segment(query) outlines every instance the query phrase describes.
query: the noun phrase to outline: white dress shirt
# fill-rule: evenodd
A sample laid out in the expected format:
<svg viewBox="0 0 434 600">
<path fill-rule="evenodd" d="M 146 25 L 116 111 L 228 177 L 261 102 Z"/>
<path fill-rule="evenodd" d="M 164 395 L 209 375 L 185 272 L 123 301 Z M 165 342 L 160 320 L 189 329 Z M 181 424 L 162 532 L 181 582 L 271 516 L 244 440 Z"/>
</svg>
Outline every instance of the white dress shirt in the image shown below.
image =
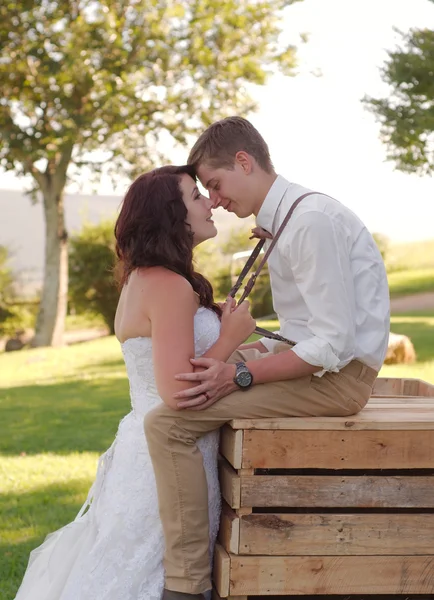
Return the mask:
<svg viewBox="0 0 434 600">
<path fill-rule="evenodd" d="M 295 210 L 271 254 L 268 262 L 274 307 L 280 322 L 280 334 L 297 343 L 292 349 L 302 360 L 321 368 L 315 375 L 321 376 L 327 371 L 337 372 L 355 358 L 375 370 L 381 369 L 387 350 L 390 320 L 390 308 L 388 282 L 382 257 L 370 233 L 355 214 L 336 200 L 318 193 L 302 200 Z M 294 202 L 299 196 L 312 191 L 278 176 L 268 193 L 256 219 L 256 224 L 274 235 Z M 260 341 L 271 351 L 277 342 L 263 337 Z"/>
</svg>

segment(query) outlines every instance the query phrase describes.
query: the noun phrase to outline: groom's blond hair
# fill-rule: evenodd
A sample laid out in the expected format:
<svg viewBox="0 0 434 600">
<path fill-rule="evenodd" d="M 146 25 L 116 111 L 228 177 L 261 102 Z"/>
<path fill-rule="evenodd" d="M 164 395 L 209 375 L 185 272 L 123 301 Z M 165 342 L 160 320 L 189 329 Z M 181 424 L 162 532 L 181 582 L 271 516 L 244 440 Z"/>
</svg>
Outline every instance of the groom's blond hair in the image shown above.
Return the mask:
<svg viewBox="0 0 434 600">
<path fill-rule="evenodd" d="M 272 172 L 273 166 L 268 147 L 264 139 L 252 124 L 247 120 L 241 117 L 234 116 L 215 122 L 204 131 L 198 139 L 191 150 L 188 159 L 188 164 L 194 166 L 196 170 L 202 163 L 214 168 L 233 168 L 236 153 L 243 150 L 253 157 L 261 168 L 267 172 Z"/>
</svg>

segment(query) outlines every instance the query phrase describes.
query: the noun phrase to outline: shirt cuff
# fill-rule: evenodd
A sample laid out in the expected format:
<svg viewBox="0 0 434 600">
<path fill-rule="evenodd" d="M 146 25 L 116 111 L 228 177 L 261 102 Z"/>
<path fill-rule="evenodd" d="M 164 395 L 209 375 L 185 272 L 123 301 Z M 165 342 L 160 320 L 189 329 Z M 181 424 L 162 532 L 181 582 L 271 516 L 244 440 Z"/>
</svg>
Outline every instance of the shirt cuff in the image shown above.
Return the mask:
<svg viewBox="0 0 434 600">
<path fill-rule="evenodd" d="M 281 343 L 277 340 L 272 339 L 264 337 L 257 340 L 259 341 L 264 345 L 269 352 L 273 353 L 274 351 L 275 346 L 279 343 Z M 277 331 L 275 333 L 279 334 L 281 332 Z"/>
<path fill-rule="evenodd" d="M 316 337 L 300 342 L 293 347 L 292 350 L 297 356 L 306 362 L 314 366 L 322 367 L 322 369 L 314 373 L 315 376 L 322 377 L 327 372 L 340 372 L 337 367 L 340 362 L 339 358 L 333 351 L 329 343 L 319 338 Z"/>
</svg>

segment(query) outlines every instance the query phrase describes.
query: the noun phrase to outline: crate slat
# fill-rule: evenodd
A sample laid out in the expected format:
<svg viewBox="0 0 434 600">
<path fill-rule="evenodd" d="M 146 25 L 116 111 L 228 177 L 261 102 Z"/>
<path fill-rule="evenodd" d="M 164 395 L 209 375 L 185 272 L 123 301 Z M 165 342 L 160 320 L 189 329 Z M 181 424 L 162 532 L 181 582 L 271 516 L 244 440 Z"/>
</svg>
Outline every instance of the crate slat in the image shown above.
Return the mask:
<svg viewBox="0 0 434 600">
<path fill-rule="evenodd" d="M 251 595 L 294 594 L 304 595 L 311 594 L 427 594 L 434 590 L 434 556 L 397 556 L 347 557 L 300 557 L 240 556 L 230 555 L 231 564 L 229 594 L 234 595 Z"/>
<path fill-rule="evenodd" d="M 378 555 L 434 555 L 434 514 L 397 514 L 392 512 L 383 514 L 368 513 L 360 514 L 302 514 L 298 513 L 272 514 L 255 513 L 241 517 L 225 505 L 222 514 L 220 542 L 229 553 L 244 555 L 285 555 L 292 556 L 351 555 L 355 556 Z"/>
<path fill-rule="evenodd" d="M 230 576 L 231 564 L 229 555 L 220 544 L 217 543 L 215 547 L 213 569 L 213 580 L 217 591 L 220 596 L 225 597 L 229 596 Z"/>
<path fill-rule="evenodd" d="M 240 480 L 240 507 L 300 507 L 323 508 L 434 508 L 434 476 L 313 476 L 283 475 L 281 476 L 256 476 L 246 477 Z M 230 504 L 231 495 L 224 498 Z M 236 505 L 231 508 L 240 508 Z"/>
<path fill-rule="evenodd" d="M 220 438 L 220 452 L 230 463 L 235 469 L 240 469 L 242 465 L 243 430 L 235 430 L 228 425 L 224 425 L 221 429 Z"/>
<path fill-rule="evenodd" d="M 414 469 L 432 468 L 434 464 L 434 431 L 421 430 L 405 431 L 297 431 L 289 430 L 250 430 L 244 432 L 242 468 L 277 468 L 298 469 L 302 468 L 335 469 Z"/>
<path fill-rule="evenodd" d="M 374 404 L 368 404 L 361 412 L 356 415 L 344 417 L 299 417 L 264 419 L 234 419 L 228 423 L 233 429 L 256 430 L 365 430 L 434 430 L 434 403 L 429 402 L 415 407 L 406 403 L 392 409 Z"/>
<path fill-rule="evenodd" d="M 374 396 L 383 395 L 389 395 L 393 396 L 397 395 L 408 396 L 429 396 L 434 397 L 434 385 L 419 379 L 407 378 L 378 378 L 374 384 L 373 393 Z"/>
</svg>

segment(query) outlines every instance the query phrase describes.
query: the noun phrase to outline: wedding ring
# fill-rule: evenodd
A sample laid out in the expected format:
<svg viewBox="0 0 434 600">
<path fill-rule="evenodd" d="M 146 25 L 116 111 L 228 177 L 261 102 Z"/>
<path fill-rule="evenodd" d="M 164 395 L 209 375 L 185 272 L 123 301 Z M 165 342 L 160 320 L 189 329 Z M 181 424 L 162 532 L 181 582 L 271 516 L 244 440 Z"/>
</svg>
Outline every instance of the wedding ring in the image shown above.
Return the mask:
<svg viewBox="0 0 434 600">
<path fill-rule="evenodd" d="M 207 391 L 205 391 L 204 394 L 207 401 L 211 400 L 210 399 L 210 397 Z"/>
</svg>

